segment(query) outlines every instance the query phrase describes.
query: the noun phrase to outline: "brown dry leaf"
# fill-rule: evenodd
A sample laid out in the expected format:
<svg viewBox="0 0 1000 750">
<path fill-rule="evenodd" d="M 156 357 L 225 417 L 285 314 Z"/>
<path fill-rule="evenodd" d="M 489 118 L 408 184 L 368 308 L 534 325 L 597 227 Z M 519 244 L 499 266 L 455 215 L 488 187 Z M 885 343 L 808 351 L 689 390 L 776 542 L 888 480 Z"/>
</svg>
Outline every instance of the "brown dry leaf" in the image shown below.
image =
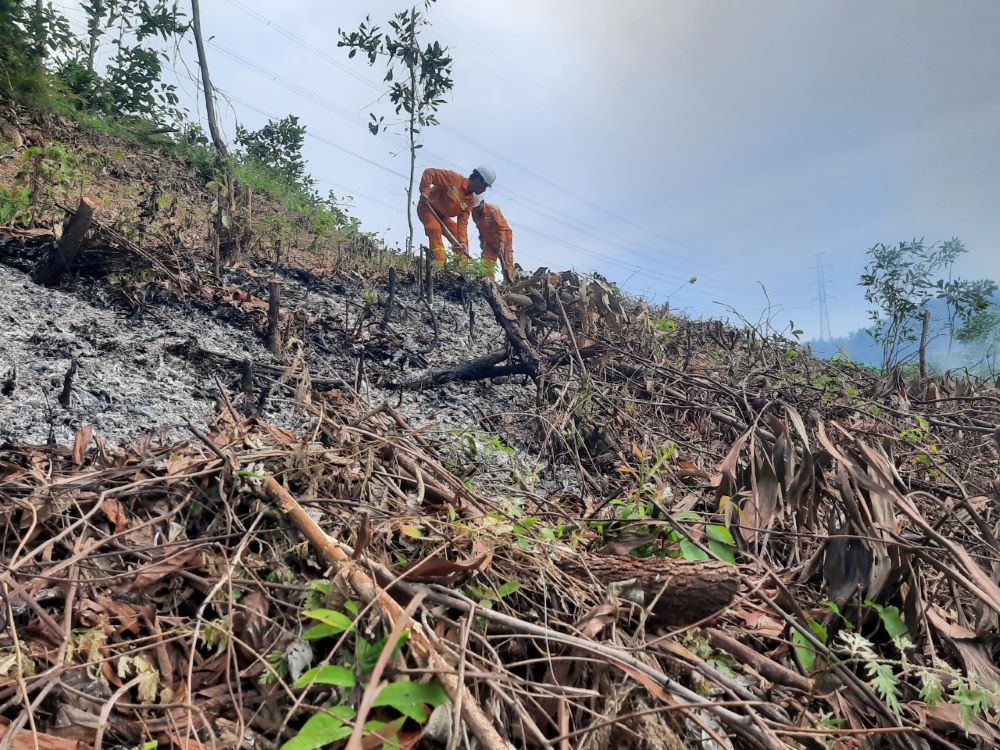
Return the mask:
<svg viewBox="0 0 1000 750">
<path fill-rule="evenodd" d="M 203 459 L 182 454 L 175 453 L 170 455 L 165 465 L 165 472 L 168 477 L 173 477 L 185 474 L 195 465 L 202 463 Z"/>
<path fill-rule="evenodd" d="M 780 486 L 774 467 L 765 452 L 757 449 L 752 458 L 751 465 L 752 469 L 751 476 L 753 493 L 744 504 L 742 509 L 745 513 L 746 523 L 751 529 L 749 535 L 744 534 L 745 538 L 757 539 L 759 533 L 770 530 L 777 506 Z"/>
<path fill-rule="evenodd" d="M 966 675 L 975 674 L 979 685 L 989 691 L 993 691 L 1000 687 L 1000 673 L 992 659 L 986 645 L 971 630 L 950 622 L 943 610 L 933 605 L 927 609 L 928 620 L 941 635 L 949 640 L 962 663 Z"/>
<path fill-rule="evenodd" d="M 376 750 L 383 747 L 386 743 L 391 744 L 393 740 L 399 741 L 399 733 L 406 721 L 406 717 L 401 717 L 397 719 L 387 723 L 378 729 L 363 737 L 361 744 L 362 750 Z M 400 744 L 394 745 L 401 748 L 412 747 L 415 743 L 407 745 Z M 420 740 L 421 733 L 417 732 L 415 738 L 416 742 Z"/>
<path fill-rule="evenodd" d="M 257 646 L 262 642 L 262 637 L 270 622 L 268 617 L 269 609 L 269 601 L 260 591 L 254 591 L 241 598 L 239 611 L 234 619 L 234 625 L 236 632 L 244 642 Z"/>
<path fill-rule="evenodd" d="M 124 508 L 119 501 L 113 498 L 105 498 L 102 502 L 101 507 L 101 511 L 106 518 L 114 525 L 116 534 L 121 532 L 127 527 L 127 516 Z"/>
<path fill-rule="evenodd" d="M 195 739 L 186 737 L 172 733 L 168 736 L 170 741 L 173 746 L 182 750 L 211 750 L 212 745 L 207 745 Z"/>
<path fill-rule="evenodd" d="M 613 556 L 625 556 L 634 549 L 656 540 L 660 535 L 659 531 L 647 534 L 640 534 L 626 533 L 610 541 L 605 545 L 595 550 L 597 554 Z"/>
<path fill-rule="evenodd" d="M 451 582 L 471 572 L 485 570 L 492 561 L 492 550 L 487 550 L 466 561 L 454 561 L 438 556 L 431 557 L 417 562 L 407 567 L 404 572 L 407 579 L 412 581 L 446 583 Z"/>
<path fill-rule="evenodd" d="M 142 589 L 162 580 L 183 568 L 189 567 L 192 563 L 200 562 L 200 554 L 198 549 L 186 549 L 178 552 L 173 552 L 141 568 L 132 582 L 132 589 Z"/>
<path fill-rule="evenodd" d="M 288 445 L 293 445 L 298 442 L 293 432 L 284 428 L 277 426 L 268 423 L 266 426 L 270 435 L 281 444 Z"/>
<path fill-rule="evenodd" d="M 764 637 L 773 638 L 780 638 L 785 630 L 783 624 L 765 612 L 758 610 L 737 609 L 732 612 L 740 619 L 752 630 L 756 633 Z"/>
<path fill-rule="evenodd" d="M 575 628 L 583 638 L 594 639 L 604 628 L 616 623 L 618 616 L 618 605 L 607 601 L 591 610 L 575 624 Z"/>
<path fill-rule="evenodd" d="M 719 472 L 724 475 L 728 472 L 730 475 L 735 476 L 736 468 L 741 450 L 746 443 L 752 433 L 752 428 L 744 433 L 732 446 L 730 450 L 718 467 Z"/>
<path fill-rule="evenodd" d="M 10 746 L 12 750 L 92 750 L 93 746 L 74 739 L 62 738 L 48 733 L 33 733 L 29 730 L 23 728 L 14 737 Z M 0 739 L 5 737 L 9 726 L 0 727 Z"/>
<path fill-rule="evenodd" d="M 118 634 L 126 632 L 139 633 L 140 614 L 137 610 L 127 603 L 115 600 L 106 595 L 100 594 L 97 598 L 97 602 L 110 617 L 117 619 L 120 624 L 117 629 Z"/>
<path fill-rule="evenodd" d="M 92 439 L 93 431 L 91 426 L 85 424 L 78 429 L 75 436 L 72 454 L 74 463 L 78 466 L 82 466 L 85 455 L 86 449 Z"/>
<path fill-rule="evenodd" d="M 974 735 L 988 742 L 995 748 L 1000 740 L 1000 728 L 993 723 L 977 717 L 967 724 L 961 716 L 961 707 L 956 704 L 943 702 L 930 709 L 924 704 L 911 702 L 906 705 L 915 711 L 932 729 Z"/>
<path fill-rule="evenodd" d="M 369 514 L 365 511 L 362 515 L 356 538 L 354 551 L 352 557 L 356 560 L 360 558 L 368 547 L 370 543 L 372 535 L 372 528 Z"/>
</svg>

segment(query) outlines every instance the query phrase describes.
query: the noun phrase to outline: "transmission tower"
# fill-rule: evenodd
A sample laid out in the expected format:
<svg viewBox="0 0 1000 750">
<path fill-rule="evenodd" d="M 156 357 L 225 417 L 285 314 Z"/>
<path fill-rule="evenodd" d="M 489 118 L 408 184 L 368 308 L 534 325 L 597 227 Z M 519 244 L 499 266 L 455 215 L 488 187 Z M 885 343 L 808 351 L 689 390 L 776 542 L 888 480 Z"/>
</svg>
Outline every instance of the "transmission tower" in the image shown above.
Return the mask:
<svg viewBox="0 0 1000 750">
<path fill-rule="evenodd" d="M 832 335 L 830 325 L 828 303 L 829 296 L 828 294 L 825 273 L 826 265 L 823 259 L 824 253 L 814 253 L 816 259 L 815 264 L 817 293 L 818 295 L 817 300 L 819 304 L 820 326 L 820 340 L 832 340 Z"/>
</svg>

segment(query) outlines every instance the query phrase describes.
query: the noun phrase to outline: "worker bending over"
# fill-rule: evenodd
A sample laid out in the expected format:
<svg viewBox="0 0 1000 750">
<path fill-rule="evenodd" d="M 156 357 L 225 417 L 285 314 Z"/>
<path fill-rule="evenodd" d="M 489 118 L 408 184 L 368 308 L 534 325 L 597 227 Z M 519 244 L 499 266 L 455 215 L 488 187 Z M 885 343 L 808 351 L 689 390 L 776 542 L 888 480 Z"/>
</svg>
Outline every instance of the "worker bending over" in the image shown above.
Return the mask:
<svg viewBox="0 0 1000 750">
<path fill-rule="evenodd" d="M 455 252 L 468 261 L 468 227 L 470 212 L 477 202 L 476 198 L 495 182 L 495 172 L 491 167 L 483 165 L 476 168 L 468 178 L 449 170 L 429 168 L 423 172 L 419 188 L 421 196 L 417 208 L 417 214 L 424 226 L 433 260 L 443 264 L 447 259 L 442 235 L 447 236 Z"/>
<path fill-rule="evenodd" d="M 513 283 L 515 274 L 512 244 L 512 231 L 510 226 L 497 205 L 481 200 L 471 213 L 479 233 L 482 254 L 481 258 L 492 274 L 497 259 L 499 256 L 504 280 L 508 283 Z"/>
</svg>

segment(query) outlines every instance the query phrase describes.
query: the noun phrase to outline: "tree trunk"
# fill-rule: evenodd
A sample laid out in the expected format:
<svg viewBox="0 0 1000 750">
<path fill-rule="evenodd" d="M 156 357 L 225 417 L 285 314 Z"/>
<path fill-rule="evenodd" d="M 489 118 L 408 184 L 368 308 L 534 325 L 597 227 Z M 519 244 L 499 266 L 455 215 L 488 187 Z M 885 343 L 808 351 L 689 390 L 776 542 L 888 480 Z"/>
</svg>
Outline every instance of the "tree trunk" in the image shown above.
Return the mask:
<svg viewBox="0 0 1000 750">
<path fill-rule="evenodd" d="M 211 136 L 216 149 L 222 157 L 228 156 L 228 151 L 219 129 L 214 100 L 214 90 L 210 78 L 201 27 L 199 4 L 199 0 L 191 0 L 192 6 L 192 21 L 206 103 L 206 112 Z"/>
<path fill-rule="evenodd" d="M 35 6 L 34 29 L 35 42 L 37 46 L 36 50 L 40 59 L 44 61 L 46 57 L 46 41 L 43 32 L 43 24 L 42 19 L 44 11 L 44 0 L 36 0 Z"/>
<path fill-rule="evenodd" d="M 739 571 L 736 566 L 718 560 L 692 561 L 669 558 L 641 558 L 583 553 L 578 556 L 567 556 L 559 561 L 560 568 L 570 575 L 587 582 L 595 580 L 608 587 L 616 597 L 634 602 L 648 609 L 652 621 L 660 627 L 683 627 L 724 611 L 731 603 L 739 587 Z"/>
<path fill-rule="evenodd" d="M 407 190 L 407 220 L 408 224 L 407 245 L 407 255 L 412 255 L 413 237 L 412 206 L 412 197 L 415 172 L 416 148 L 416 135 L 415 131 L 416 105 L 417 100 L 415 62 L 411 57 L 409 65 L 411 92 L 409 128 L 410 167 L 409 172 L 409 180 Z M 413 47 L 416 49 L 415 40 Z"/>
<path fill-rule="evenodd" d="M 87 70 L 93 74 L 96 54 L 99 39 L 102 34 L 101 27 L 101 22 L 105 16 L 106 9 L 102 0 L 93 0 L 88 13 L 88 37 Z"/>
<path fill-rule="evenodd" d="M 925 310 L 923 314 L 921 335 L 918 354 L 919 360 L 919 375 L 921 379 L 926 378 L 926 352 L 929 335 L 929 327 L 931 315 L 930 310 Z"/>
</svg>

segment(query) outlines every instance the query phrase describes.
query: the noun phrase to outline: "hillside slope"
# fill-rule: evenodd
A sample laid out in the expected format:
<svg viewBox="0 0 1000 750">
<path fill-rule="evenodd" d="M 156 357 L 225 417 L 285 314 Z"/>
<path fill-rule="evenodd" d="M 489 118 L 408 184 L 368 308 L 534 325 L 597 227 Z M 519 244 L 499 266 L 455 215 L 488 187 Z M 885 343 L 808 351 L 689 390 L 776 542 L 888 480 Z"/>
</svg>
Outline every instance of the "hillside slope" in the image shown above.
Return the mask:
<svg viewBox="0 0 1000 750">
<path fill-rule="evenodd" d="M 997 527 L 1000 396 L 991 382 L 917 383 L 811 357 L 775 332 L 680 320 L 618 296 L 599 278 L 541 270 L 509 289 L 446 270 L 436 274 L 434 302 L 421 298 L 409 261 L 353 237 L 326 246 L 304 229 L 274 252 L 271 222 L 243 202 L 238 224 L 252 233 L 239 260 L 215 275 L 210 237 L 213 194 L 194 174 L 170 171 L 136 146 L 94 137 L 71 148 L 94 150 L 103 161 L 84 188 L 102 208 L 80 266 L 52 290 L 35 285 L 28 272 L 57 242 L 47 229 L 61 215 L 51 207 L 35 216 L 36 230 L 0 228 L 0 494 L 6 499 L 3 544 L 6 640 L 0 646 L 0 716 L 15 747 L 303 747 L 342 746 L 355 731 L 358 747 L 967 748 L 995 746 L 1000 675 L 993 656 L 1000 608 Z M 270 289 L 281 292 L 277 327 L 268 324 Z"/>
</svg>

